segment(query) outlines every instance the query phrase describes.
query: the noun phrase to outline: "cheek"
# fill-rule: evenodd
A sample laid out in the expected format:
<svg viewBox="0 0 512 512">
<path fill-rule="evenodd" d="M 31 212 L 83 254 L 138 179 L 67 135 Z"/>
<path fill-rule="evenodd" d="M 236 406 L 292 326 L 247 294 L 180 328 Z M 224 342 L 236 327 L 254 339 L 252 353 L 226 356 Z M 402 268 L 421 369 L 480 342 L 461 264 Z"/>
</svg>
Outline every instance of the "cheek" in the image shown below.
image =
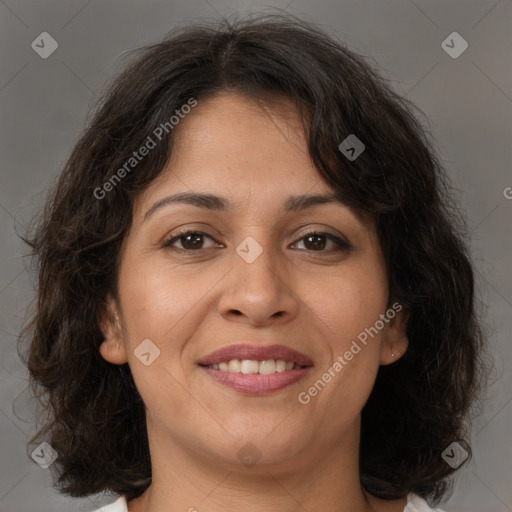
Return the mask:
<svg viewBox="0 0 512 512">
<path fill-rule="evenodd" d="M 200 420 L 194 415 L 194 404 L 189 393 L 184 392 L 184 378 L 182 364 L 182 359 L 184 348 L 196 329 L 201 316 L 205 314 L 205 297 L 215 283 L 211 275 L 199 275 L 189 270 L 187 274 L 183 271 L 156 263 L 138 265 L 136 261 L 126 261 L 121 270 L 119 293 L 123 299 L 122 308 L 127 327 L 125 341 L 129 366 L 137 388 L 146 406 L 147 413 L 161 423 L 165 423 L 166 418 L 182 418 L 185 424 Z M 148 352 L 150 356 L 145 358 L 149 364 L 145 364 L 141 355 Z M 141 342 L 146 343 L 148 348 L 141 352 Z M 153 346 L 142 340 L 150 340 Z"/>
<path fill-rule="evenodd" d="M 368 328 L 374 325 L 380 314 L 384 313 L 388 299 L 388 291 L 386 277 L 379 266 L 375 264 L 348 267 L 343 269 L 336 275 L 332 275 L 327 279 L 323 279 L 321 283 L 316 282 L 315 286 L 308 286 L 309 292 L 305 291 L 304 296 L 309 296 L 310 309 L 326 328 L 325 332 L 331 346 L 336 349 L 336 355 L 343 353 L 358 336 Z"/>
<path fill-rule="evenodd" d="M 310 308 L 317 319 L 317 325 L 322 328 L 325 341 L 322 360 L 313 381 L 307 384 L 315 386 L 319 379 L 326 383 L 324 388 L 322 383 L 318 383 L 318 407 L 330 408 L 329 404 L 343 404 L 344 414 L 338 417 L 334 407 L 332 422 L 343 422 L 359 413 L 371 392 L 380 363 L 380 341 L 384 330 L 372 330 L 380 317 L 385 312 L 388 299 L 388 292 L 386 276 L 380 264 L 368 261 L 367 265 L 348 266 L 331 278 L 323 280 L 314 287 L 309 287 Z"/>
<path fill-rule="evenodd" d="M 158 346 L 165 349 L 174 340 L 181 340 L 187 331 L 187 326 L 203 307 L 203 301 L 210 292 L 219 278 L 212 273 L 192 272 L 190 268 L 181 269 L 157 264 L 151 265 L 142 265 L 137 271 L 135 265 L 126 264 L 120 280 L 123 284 L 120 288 L 120 295 L 124 298 L 123 305 L 123 310 L 129 326 L 129 342 L 132 346 L 147 338 L 153 339 Z"/>
<path fill-rule="evenodd" d="M 151 414 L 172 417 L 191 414 L 192 421 L 194 407 L 189 393 L 184 392 L 190 360 L 189 340 L 193 337 L 201 323 L 211 314 L 212 303 L 211 298 L 216 286 L 223 274 L 212 272 L 194 272 L 191 266 L 186 266 L 182 269 L 156 263 L 152 265 L 137 265 L 133 263 L 122 267 L 119 292 L 123 300 L 122 308 L 127 324 L 125 343 L 128 353 L 128 362 L 137 388 Z M 143 340 L 148 339 L 157 346 L 157 355 L 149 366 L 145 366 L 136 355 L 142 353 L 138 348 Z"/>
</svg>

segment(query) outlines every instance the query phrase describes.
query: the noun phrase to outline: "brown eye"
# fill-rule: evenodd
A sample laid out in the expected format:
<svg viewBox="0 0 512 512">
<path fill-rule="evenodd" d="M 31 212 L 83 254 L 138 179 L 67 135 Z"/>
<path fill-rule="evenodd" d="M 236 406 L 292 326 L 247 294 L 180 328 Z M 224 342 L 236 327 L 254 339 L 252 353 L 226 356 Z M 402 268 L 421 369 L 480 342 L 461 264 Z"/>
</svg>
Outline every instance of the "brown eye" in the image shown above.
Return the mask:
<svg viewBox="0 0 512 512">
<path fill-rule="evenodd" d="M 209 235 L 205 233 L 198 231 L 186 231 L 175 236 L 163 244 L 163 248 L 172 248 L 180 250 L 193 251 L 204 248 L 205 237 L 213 241 L 213 238 Z M 181 247 L 176 247 L 175 243 L 180 241 Z"/>
<path fill-rule="evenodd" d="M 315 235 L 309 235 L 305 237 L 304 238 L 305 242 L 304 244 L 306 248 L 316 250 L 323 250 L 327 244 L 326 237 L 322 235 L 318 235 L 314 234 Z"/>
<path fill-rule="evenodd" d="M 183 248 L 188 249 L 192 249 L 201 248 L 204 242 L 202 234 L 194 233 L 196 234 L 190 234 L 181 236 L 180 238 Z"/>
<path fill-rule="evenodd" d="M 164 243 L 162 247 L 180 251 L 197 252 L 202 249 L 208 249 L 216 246 L 214 238 L 206 233 L 200 231 L 190 230 L 176 235 Z M 311 232 L 300 238 L 295 244 L 300 242 L 304 243 L 305 251 L 312 252 L 326 253 L 352 249 L 351 245 L 347 242 L 329 233 L 317 232 Z M 213 241 L 214 245 L 205 247 L 205 243 L 206 239 Z M 331 242 L 331 249 L 327 248 Z M 175 245 L 179 242 L 181 246 Z"/>
<path fill-rule="evenodd" d="M 303 241 L 304 246 L 307 251 L 322 252 L 329 252 L 334 251 L 347 250 L 351 248 L 350 244 L 339 238 L 329 233 L 315 232 L 311 232 L 299 239 L 296 243 Z M 324 250 L 330 241 L 335 246 L 330 250 Z"/>
</svg>

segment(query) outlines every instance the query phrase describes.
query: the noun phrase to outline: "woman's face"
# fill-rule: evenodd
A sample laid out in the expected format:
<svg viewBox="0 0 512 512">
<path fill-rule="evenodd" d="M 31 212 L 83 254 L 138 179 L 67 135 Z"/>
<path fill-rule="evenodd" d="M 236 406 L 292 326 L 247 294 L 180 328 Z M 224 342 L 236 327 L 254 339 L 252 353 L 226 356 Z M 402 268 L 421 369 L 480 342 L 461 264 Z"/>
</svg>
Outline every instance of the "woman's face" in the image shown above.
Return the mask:
<svg viewBox="0 0 512 512">
<path fill-rule="evenodd" d="M 402 313 L 387 316 L 388 286 L 384 260 L 373 223 L 359 217 L 348 207 L 336 201 L 300 203 L 299 197 L 332 193 L 310 161 L 300 119 L 288 102 L 263 110 L 252 100 L 239 94 L 225 93 L 201 101 L 177 126 L 175 147 L 167 168 L 135 201 L 133 224 L 124 242 L 119 274 L 119 302 L 109 301 L 109 309 L 118 313 L 118 323 L 109 320 L 108 311 L 102 324 L 105 339 L 100 350 L 105 359 L 116 364 L 128 363 L 147 410 L 148 432 L 152 443 L 195 453 L 201 460 L 228 464 L 306 464 L 357 437 L 359 416 L 373 386 L 378 367 L 398 359 L 408 347 Z M 198 203 L 165 200 L 183 193 L 216 196 Z M 193 233 L 179 237 L 184 230 Z"/>
</svg>

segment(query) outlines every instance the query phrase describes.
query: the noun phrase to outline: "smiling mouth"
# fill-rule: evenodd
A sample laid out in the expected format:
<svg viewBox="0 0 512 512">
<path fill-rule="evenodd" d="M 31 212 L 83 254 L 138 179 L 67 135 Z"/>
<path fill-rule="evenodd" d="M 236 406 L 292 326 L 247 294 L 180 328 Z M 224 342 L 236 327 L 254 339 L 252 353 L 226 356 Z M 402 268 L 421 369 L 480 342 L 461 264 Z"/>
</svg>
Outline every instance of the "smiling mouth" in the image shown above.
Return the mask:
<svg viewBox="0 0 512 512">
<path fill-rule="evenodd" d="M 293 362 L 281 360 L 241 360 L 233 359 L 228 361 L 207 365 L 198 364 L 200 368 L 207 373 L 212 380 L 241 394 L 257 396 L 269 395 L 284 389 L 304 378 L 313 367 L 309 366 L 301 366 Z"/>
<path fill-rule="evenodd" d="M 200 359 L 196 364 L 215 382 L 242 394 L 251 395 L 268 395 L 283 389 L 304 378 L 314 366 L 312 359 L 290 347 L 278 345 L 237 344 L 223 347 Z"/>
<path fill-rule="evenodd" d="M 248 375 L 252 374 L 269 375 L 276 373 L 282 373 L 287 371 L 298 370 L 305 368 L 305 366 L 301 366 L 291 361 L 269 359 L 265 360 L 253 360 L 245 359 L 241 360 L 237 359 L 231 359 L 231 360 L 209 365 L 200 365 L 202 366 L 214 370 L 231 373 Z"/>
</svg>

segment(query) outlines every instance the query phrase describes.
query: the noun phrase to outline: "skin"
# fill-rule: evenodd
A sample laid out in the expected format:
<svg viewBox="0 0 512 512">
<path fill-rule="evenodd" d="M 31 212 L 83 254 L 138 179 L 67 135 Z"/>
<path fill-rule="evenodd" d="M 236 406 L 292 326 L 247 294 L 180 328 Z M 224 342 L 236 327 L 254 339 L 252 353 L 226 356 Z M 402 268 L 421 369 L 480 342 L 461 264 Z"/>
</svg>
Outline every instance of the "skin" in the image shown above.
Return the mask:
<svg viewBox="0 0 512 512">
<path fill-rule="evenodd" d="M 238 93 L 226 92 L 201 101 L 179 124 L 172 156 L 166 168 L 135 201 L 132 227 L 123 244 L 118 283 L 119 302 L 110 297 L 100 324 L 105 338 L 99 352 L 111 364 L 128 363 L 146 407 L 153 480 L 145 494 L 129 503 L 129 512 L 220 511 L 265 511 L 320 510 L 335 512 L 402 512 L 407 500 L 377 500 L 361 488 L 358 473 L 360 413 L 372 389 L 379 365 L 394 363 L 408 349 L 403 309 L 305 406 L 296 397 L 311 386 L 351 344 L 389 308 L 388 285 L 385 264 L 373 221 L 359 216 L 344 204 L 332 203 L 285 215 L 282 204 L 290 195 L 332 192 L 310 161 L 300 118 L 288 100 L 263 105 Z M 223 346 L 242 342 L 287 345 L 309 356 L 315 365 L 304 379 L 270 395 L 247 396 L 215 382 L 196 363 L 198 359 Z M 144 221 L 145 214 L 154 203 L 172 194 L 191 190 L 226 197 L 234 206 L 225 212 L 179 203 L 159 208 Z M 188 247 L 188 252 L 162 248 L 163 243 L 174 236 L 179 227 L 208 233 L 192 248 L 183 237 L 173 243 L 176 248 Z M 336 243 L 320 236 L 320 251 L 304 237 L 309 227 L 347 239 L 353 248 L 337 250 Z M 235 250 L 248 235 L 254 238 L 264 251 L 253 263 L 247 263 Z M 160 349 L 160 355 L 147 367 L 134 354 L 135 348 L 148 338 Z M 236 453 L 250 441 L 262 457 L 254 466 L 246 467 Z"/>
</svg>

